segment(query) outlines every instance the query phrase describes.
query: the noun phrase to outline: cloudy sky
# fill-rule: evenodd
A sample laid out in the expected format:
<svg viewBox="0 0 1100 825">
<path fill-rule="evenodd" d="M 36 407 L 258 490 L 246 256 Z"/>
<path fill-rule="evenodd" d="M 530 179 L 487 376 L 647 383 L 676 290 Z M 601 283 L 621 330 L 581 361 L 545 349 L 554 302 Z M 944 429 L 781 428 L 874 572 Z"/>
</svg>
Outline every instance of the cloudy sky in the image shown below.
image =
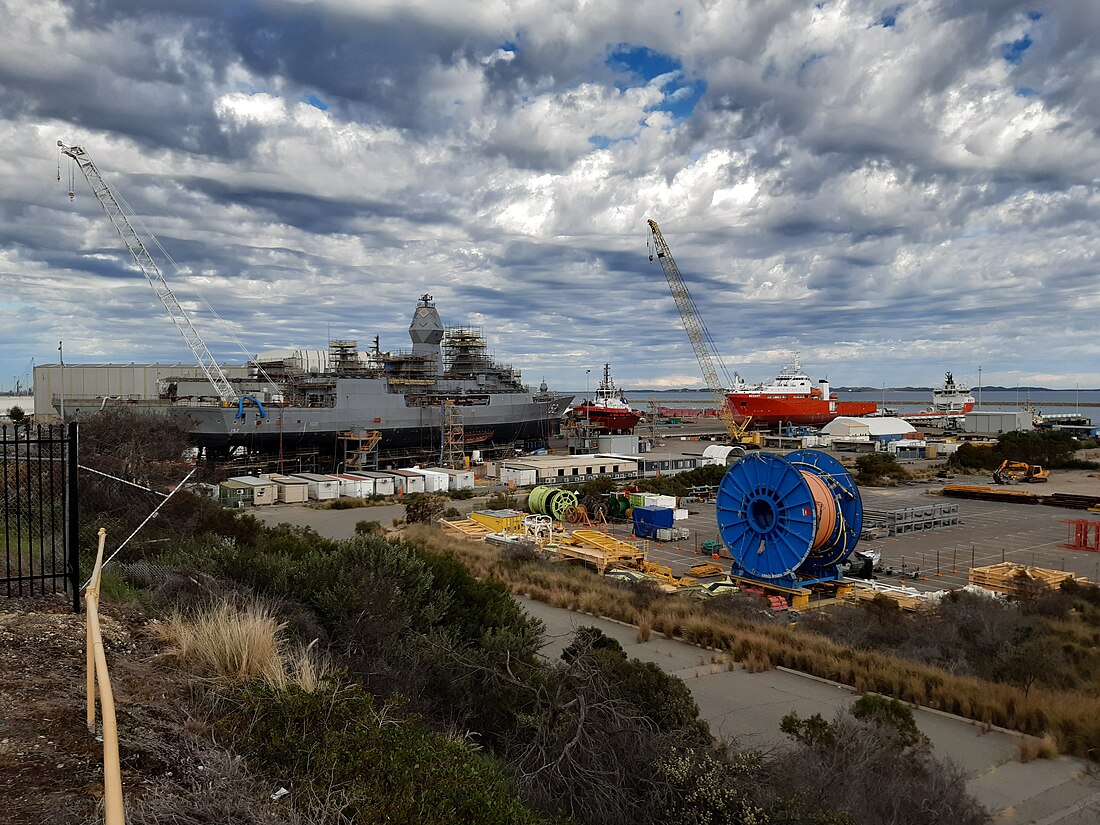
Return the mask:
<svg viewBox="0 0 1100 825">
<path fill-rule="evenodd" d="M 608 359 L 620 384 L 631 387 L 698 386 L 701 377 L 659 265 L 648 261 L 646 217 L 658 221 L 730 372 L 766 380 L 797 350 L 813 378 L 828 376 L 835 385 L 933 384 L 947 369 L 974 383 L 981 365 L 984 383 L 1100 386 L 1100 240 L 1100 6 L 1082 1 L 930 0 L 896 4 L 863 0 L 447 0 L 281 0 L 0 0 L 0 388 L 28 378 L 31 363 L 55 362 L 62 338 L 66 361 L 189 361 L 189 352 L 78 171 L 69 201 L 70 161 L 58 157 L 57 139 L 82 145 L 176 262 L 158 261 L 218 359 L 243 361 L 235 336 L 250 353 L 281 347 L 323 348 L 329 338 L 381 338 L 383 349 L 407 348 L 409 315 L 420 293 L 432 292 L 446 323 L 482 325 L 498 357 L 559 388 L 578 389 Z"/>
</svg>

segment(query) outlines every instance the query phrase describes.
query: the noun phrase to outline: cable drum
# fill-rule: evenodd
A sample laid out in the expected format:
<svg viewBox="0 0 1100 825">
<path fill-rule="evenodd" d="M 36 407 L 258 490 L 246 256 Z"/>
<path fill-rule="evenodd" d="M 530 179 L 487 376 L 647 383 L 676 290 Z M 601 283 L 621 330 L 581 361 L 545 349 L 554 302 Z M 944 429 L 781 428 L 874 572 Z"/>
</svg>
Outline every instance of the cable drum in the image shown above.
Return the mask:
<svg viewBox="0 0 1100 825">
<path fill-rule="evenodd" d="M 564 518 L 568 510 L 577 507 L 578 501 L 576 494 L 572 491 L 546 486 L 537 486 L 528 497 L 528 508 L 532 513 L 547 515 L 559 520 Z"/>
<path fill-rule="evenodd" d="M 720 536 L 734 559 L 736 572 L 760 579 L 786 579 L 792 581 L 800 577 L 828 577 L 837 575 L 837 567 L 855 548 L 862 525 L 862 506 L 857 487 L 845 468 L 831 456 L 815 450 L 798 450 L 783 457 L 765 452 L 750 453 L 730 467 L 719 486 L 716 502 L 716 512 Z"/>
</svg>

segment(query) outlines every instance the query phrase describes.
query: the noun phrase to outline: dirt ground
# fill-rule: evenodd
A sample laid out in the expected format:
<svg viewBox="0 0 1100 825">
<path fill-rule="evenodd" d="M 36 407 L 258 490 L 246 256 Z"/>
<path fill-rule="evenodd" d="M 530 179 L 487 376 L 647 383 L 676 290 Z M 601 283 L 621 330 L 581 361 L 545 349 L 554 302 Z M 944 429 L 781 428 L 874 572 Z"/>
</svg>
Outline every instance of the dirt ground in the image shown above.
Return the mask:
<svg viewBox="0 0 1100 825">
<path fill-rule="evenodd" d="M 0 819 L 6 825 L 45 825 L 102 822 L 103 748 L 99 732 L 90 734 L 85 723 L 85 617 L 74 614 L 63 595 L 0 601 L 0 793 L 3 807 Z M 134 606 L 108 604 L 101 608 L 101 622 L 118 723 L 124 796 L 130 825 L 170 821 L 174 823 L 271 823 L 284 821 L 277 806 L 267 799 L 275 787 L 248 774 L 239 759 L 214 744 L 205 707 L 183 674 L 167 660 L 155 636 L 155 622 Z"/>
</svg>

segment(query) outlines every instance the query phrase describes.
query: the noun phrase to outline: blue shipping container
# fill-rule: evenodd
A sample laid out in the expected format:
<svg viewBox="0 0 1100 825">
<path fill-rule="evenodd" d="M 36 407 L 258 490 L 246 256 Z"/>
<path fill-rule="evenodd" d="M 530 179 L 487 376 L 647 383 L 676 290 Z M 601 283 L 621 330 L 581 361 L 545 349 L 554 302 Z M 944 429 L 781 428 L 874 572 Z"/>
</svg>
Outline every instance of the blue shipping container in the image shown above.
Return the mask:
<svg viewBox="0 0 1100 825">
<path fill-rule="evenodd" d="M 662 528 L 672 528 L 674 525 L 674 514 L 672 508 L 648 506 L 637 506 L 633 508 L 633 517 L 635 525 L 644 524 Z"/>
</svg>

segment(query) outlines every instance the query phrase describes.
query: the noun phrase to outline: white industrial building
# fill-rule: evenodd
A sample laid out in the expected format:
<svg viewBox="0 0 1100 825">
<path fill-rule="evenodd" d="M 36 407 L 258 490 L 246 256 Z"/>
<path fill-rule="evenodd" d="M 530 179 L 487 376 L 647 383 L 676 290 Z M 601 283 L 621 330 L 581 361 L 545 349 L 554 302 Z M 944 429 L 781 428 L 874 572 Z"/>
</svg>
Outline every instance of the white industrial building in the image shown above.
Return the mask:
<svg viewBox="0 0 1100 825">
<path fill-rule="evenodd" d="M 1034 428 L 1034 422 L 1033 415 L 1029 412 L 984 410 L 975 410 L 964 415 L 961 427 L 963 432 L 987 435 L 996 435 L 1014 431 L 1026 431 Z"/>
<path fill-rule="evenodd" d="M 66 399 L 113 399 L 129 401 L 156 400 L 159 395 L 161 382 L 169 378 L 185 378 L 205 380 L 205 376 L 196 364 L 169 363 L 133 363 L 127 364 L 90 363 L 86 364 L 49 364 L 34 366 L 34 407 L 37 414 L 48 414 L 54 411 L 63 391 Z M 248 378 L 250 371 L 246 366 L 221 366 L 228 378 Z"/>
</svg>

